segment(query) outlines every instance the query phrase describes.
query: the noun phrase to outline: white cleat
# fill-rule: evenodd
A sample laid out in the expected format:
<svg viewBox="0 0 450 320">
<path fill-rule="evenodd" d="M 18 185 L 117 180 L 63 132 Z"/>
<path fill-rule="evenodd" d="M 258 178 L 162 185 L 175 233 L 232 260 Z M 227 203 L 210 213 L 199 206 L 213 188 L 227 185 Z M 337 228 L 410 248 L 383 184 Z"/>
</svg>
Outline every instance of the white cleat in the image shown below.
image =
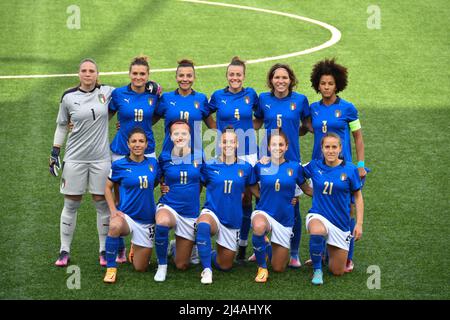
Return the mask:
<svg viewBox="0 0 450 320">
<path fill-rule="evenodd" d="M 158 265 L 158 268 L 156 273 L 154 277 L 154 280 L 157 282 L 162 282 L 166 280 L 167 270 L 167 264 L 165 265 Z"/>
<path fill-rule="evenodd" d="M 208 268 L 206 268 L 202 271 L 201 276 L 201 283 L 204 284 L 211 284 L 212 282 L 212 270 Z"/>
<path fill-rule="evenodd" d="M 196 265 L 200 263 L 200 259 L 199 258 L 197 245 L 194 245 L 192 251 L 190 259 L 190 263 Z"/>
</svg>

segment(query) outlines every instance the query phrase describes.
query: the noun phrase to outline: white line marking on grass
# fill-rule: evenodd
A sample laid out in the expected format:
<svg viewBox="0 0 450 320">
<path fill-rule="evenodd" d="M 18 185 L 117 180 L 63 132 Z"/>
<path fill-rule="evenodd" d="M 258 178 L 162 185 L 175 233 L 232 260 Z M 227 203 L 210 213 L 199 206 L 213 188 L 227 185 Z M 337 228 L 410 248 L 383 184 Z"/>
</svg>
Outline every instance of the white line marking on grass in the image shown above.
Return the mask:
<svg viewBox="0 0 450 320">
<path fill-rule="evenodd" d="M 177 0 L 182 2 L 186 2 L 227 7 L 260 12 L 283 16 L 315 24 L 328 30 L 331 32 L 331 37 L 329 40 L 318 46 L 300 51 L 290 53 L 281 55 L 250 60 L 246 61 L 247 64 L 252 64 L 295 57 L 308 54 L 330 47 L 340 41 L 341 37 L 341 32 L 335 27 L 323 22 L 298 15 L 271 10 L 225 3 L 196 0 Z M 22 75 L 0 76 L 0 79 L 17 79 L 40 78 L 69 77 L 75 77 L 79 75 L 75 73 L 76 74 L 60 74 L 38 75 Z M 224 67 L 228 66 L 228 61 L 227 63 L 210 65 L 196 66 L 196 69 L 206 69 Z M 128 70 L 121 72 L 100 72 L 100 76 L 119 75 L 123 75 L 128 74 Z M 163 69 L 152 69 L 151 73 L 164 72 L 171 72 L 176 71 L 176 68 L 165 68 Z"/>
</svg>

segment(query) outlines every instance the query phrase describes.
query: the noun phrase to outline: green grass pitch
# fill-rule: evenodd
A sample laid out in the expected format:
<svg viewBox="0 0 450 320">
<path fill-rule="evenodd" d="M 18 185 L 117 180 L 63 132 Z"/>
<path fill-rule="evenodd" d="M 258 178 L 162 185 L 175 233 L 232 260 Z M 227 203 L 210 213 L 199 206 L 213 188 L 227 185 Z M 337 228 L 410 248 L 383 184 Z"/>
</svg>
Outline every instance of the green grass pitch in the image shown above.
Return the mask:
<svg viewBox="0 0 450 320">
<path fill-rule="evenodd" d="M 320 98 L 310 87 L 309 75 L 315 62 L 326 57 L 334 57 L 349 68 L 349 87 L 340 95 L 356 105 L 360 113 L 366 149 L 366 165 L 371 168 L 364 191 L 365 203 L 364 237 L 356 244 L 354 272 L 338 279 L 325 274 L 325 285 L 319 288 L 310 285 L 311 269 L 289 270 L 282 274 L 271 273 L 269 282 L 263 286 L 254 282 L 256 267 L 250 263 L 226 273 L 214 272 L 214 283 L 207 288 L 199 283 L 200 266 L 193 266 L 186 272 L 177 271 L 170 265 L 166 283 L 154 283 L 153 278 L 156 267 L 154 254 L 148 273 L 135 273 L 130 265 L 120 266 L 116 285 L 106 285 L 102 282 L 104 271 L 97 263 L 98 243 L 95 212 L 90 197 L 86 195 L 80 209 L 72 250 L 72 263 L 81 270 L 81 289 L 69 290 L 66 283 L 70 275 L 53 265 L 59 249 L 59 220 L 63 202 L 58 180 L 50 176 L 47 169 L 59 100 L 63 91 L 77 83 L 76 77 L 28 79 L 0 79 L 0 226 L 0 299 L 295 299 L 450 299 L 450 254 L 447 247 L 450 239 L 449 160 L 450 103 L 448 96 L 450 81 L 449 22 L 450 8 L 445 0 L 431 2 L 346 0 L 320 1 L 304 1 L 222 0 L 226 2 L 285 12 L 320 20 L 338 28 L 342 34 L 341 40 L 329 48 L 310 54 L 281 60 L 294 68 L 300 80 L 298 91 L 304 93 L 312 103 Z M 177 59 L 190 56 L 198 65 L 226 63 L 235 55 L 250 60 L 304 50 L 327 41 L 331 33 L 316 25 L 266 13 L 174 1 L 77 1 L 81 14 L 81 29 L 67 29 L 68 9 L 72 1 L 3 1 L 0 5 L 0 76 L 13 75 L 76 73 L 78 62 L 85 57 L 93 57 L 99 64 L 100 71 L 126 71 L 132 57 L 141 53 L 149 55 L 153 69 L 174 67 Z M 226 85 L 224 68 L 197 70 L 195 89 L 208 95 Z M 274 61 L 248 65 L 246 85 L 254 87 L 258 93 L 265 91 L 265 74 Z M 176 88 L 174 72 L 161 72 L 150 75 L 168 91 Z M 366 24 L 372 14 L 368 12 L 368 6 L 375 4 L 381 11 L 381 29 L 369 29 Z M 379 289 L 368 289 L 369 266 L 378 266 L 381 272 Z M 101 82 L 118 87 L 128 83 L 127 75 L 101 76 Z M 308 135 L 302 139 L 302 158 L 307 162 L 311 156 L 312 136 Z M 308 236 L 304 230 L 301 245 L 302 261 L 308 257 Z M 309 199 L 301 198 L 302 219 L 312 203 Z M 164 138 L 161 121 L 155 128 L 158 143 Z"/>
</svg>

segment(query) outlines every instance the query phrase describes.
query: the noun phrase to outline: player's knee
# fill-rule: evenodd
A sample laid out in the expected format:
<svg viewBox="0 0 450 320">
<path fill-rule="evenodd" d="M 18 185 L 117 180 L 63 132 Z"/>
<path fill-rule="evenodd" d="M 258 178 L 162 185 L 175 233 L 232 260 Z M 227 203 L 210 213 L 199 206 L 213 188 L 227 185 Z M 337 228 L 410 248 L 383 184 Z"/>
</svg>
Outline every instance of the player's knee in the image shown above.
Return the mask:
<svg viewBox="0 0 450 320">
<path fill-rule="evenodd" d="M 109 228 L 108 235 L 112 237 L 116 237 L 120 236 L 121 232 L 121 224 L 117 221 L 113 220 L 110 224 Z"/>
<path fill-rule="evenodd" d="M 266 229 L 266 225 L 263 221 L 257 220 L 252 222 L 253 233 L 256 235 L 262 235 L 264 234 Z"/>
<path fill-rule="evenodd" d="M 175 265 L 178 270 L 184 271 L 188 269 L 189 265 L 189 264 L 190 263 L 182 261 L 184 262 L 175 262 Z"/>
<path fill-rule="evenodd" d="M 134 267 L 135 271 L 140 272 L 146 272 L 148 267 L 143 265 L 134 265 Z"/>
<path fill-rule="evenodd" d="M 281 273 L 285 271 L 286 270 L 286 266 L 284 265 L 272 265 L 272 269 L 274 272 Z"/>
<path fill-rule="evenodd" d="M 333 275 L 334 276 L 343 276 L 345 274 L 344 269 L 345 268 L 336 268 L 330 267 L 330 271 Z"/>
</svg>

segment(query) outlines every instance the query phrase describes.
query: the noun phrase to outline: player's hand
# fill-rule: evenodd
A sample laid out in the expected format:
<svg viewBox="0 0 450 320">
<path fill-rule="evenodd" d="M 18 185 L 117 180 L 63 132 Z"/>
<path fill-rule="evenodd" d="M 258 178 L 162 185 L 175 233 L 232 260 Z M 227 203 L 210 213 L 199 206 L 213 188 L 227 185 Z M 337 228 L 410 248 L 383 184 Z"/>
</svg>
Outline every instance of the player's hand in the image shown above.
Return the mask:
<svg viewBox="0 0 450 320">
<path fill-rule="evenodd" d="M 361 239 L 363 233 L 362 226 L 362 225 L 357 223 L 355 227 L 353 232 L 353 236 L 356 242 L 357 241 L 360 239 Z"/>
<path fill-rule="evenodd" d="M 111 218 L 110 218 L 111 220 L 116 217 L 121 217 L 125 219 L 124 213 L 121 211 L 117 210 L 111 213 Z"/>
<path fill-rule="evenodd" d="M 116 131 L 119 131 L 120 127 L 120 123 L 118 120 L 116 123 Z"/>
<path fill-rule="evenodd" d="M 264 156 L 258 161 L 262 164 L 265 165 L 269 163 L 270 161 L 270 157 L 266 156 Z"/>
<path fill-rule="evenodd" d="M 295 197 L 291 200 L 291 203 L 294 207 L 297 203 L 297 197 Z"/>
<path fill-rule="evenodd" d="M 56 177 L 58 176 L 60 168 L 60 158 L 59 156 L 60 152 L 60 148 L 58 147 L 53 147 L 51 153 L 49 160 L 49 168 L 50 174 L 51 174 Z"/>
<path fill-rule="evenodd" d="M 148 81 L 145 86 L 146 89 L 145 89 L 148 93 L 156 95 L 161 95 L 162 91 L 162 87 L 157 83 L 153 81 Z"/>
<path fill-rule="evenodd" d="M 160 191 L 162 195 L 164 195 L 170 191 L 169 185 L 168 187 L 164 182 L 161 182 L 160 185 Z"/>
<path fill-rule="evenodd" d="M 69 122 L 67 126 L 69 131 L 71 132 L 73 130 L 74 126 L 73 122 Z"/>
<path fill-rule="evenodd" d="M 360 178 L 362 179 L 366 176 L 367 172 L 364 167 L 359 167 L 358 170 Z"/>
</svg>

